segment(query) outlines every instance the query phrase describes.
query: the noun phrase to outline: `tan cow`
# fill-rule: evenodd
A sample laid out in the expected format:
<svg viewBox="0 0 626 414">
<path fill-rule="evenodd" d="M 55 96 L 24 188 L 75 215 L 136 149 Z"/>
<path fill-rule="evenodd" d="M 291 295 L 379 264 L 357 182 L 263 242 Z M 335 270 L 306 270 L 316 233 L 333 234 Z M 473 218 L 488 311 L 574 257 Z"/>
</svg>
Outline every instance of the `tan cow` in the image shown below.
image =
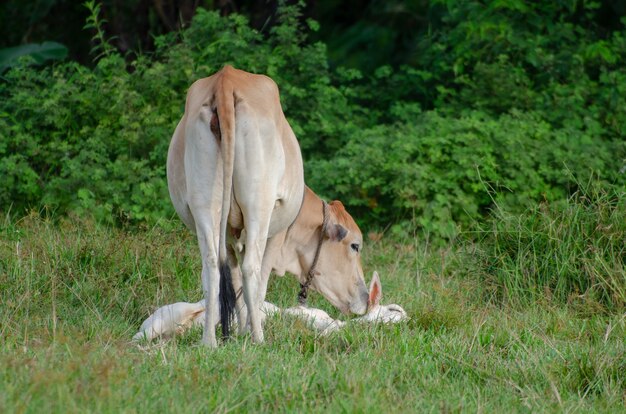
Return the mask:
<svg viewBox="0 0 626 414">
<path fill-rule="evenodd" d="M 237 303 L 240 332 L 250 328 L 253 340 L 258 343 L 263 341 L 260 307 L 264 299 L 271 270 L 282 276 L 287 271 L 297 276 L 300 282 L 317 290 L 342 312 L 363 314 L 367 309 L 368 292 L 364 282 L 359 253 L 363 234 L 339 201 L 326 204 L 304 184 L 302 158 L 297 140 L 282 111 L 276 84 L 268 77 L 249 73 L 226 66 L 210 77 L 196 81 L 188 91 L 184 115 L 175 130 L 168 153 L 167 169 L 169 192 L 177 213 L 188 227 L 197 234 L 202 260 L 202 282 L 206 309 L 202 342 L 213 347 L 217 346 L 214 327 L 220 314 L 224 336 L 228 336 L 230 323 L 234 310 L 235 291 L 242 289 L 246 307 Z M 227 242 L 227 234 L 233 234 L 243 246 L 240 268 L 234 250 L 234 238 Z M 246 316 L 245 308 L 252 310 Z"/>
</svg>

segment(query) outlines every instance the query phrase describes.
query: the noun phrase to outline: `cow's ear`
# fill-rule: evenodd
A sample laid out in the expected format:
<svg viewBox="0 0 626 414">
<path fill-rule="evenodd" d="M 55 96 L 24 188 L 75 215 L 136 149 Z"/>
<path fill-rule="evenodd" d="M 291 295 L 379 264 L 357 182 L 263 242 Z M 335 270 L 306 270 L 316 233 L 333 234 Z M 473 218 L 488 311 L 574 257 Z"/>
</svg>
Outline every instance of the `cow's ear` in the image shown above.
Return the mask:
<svg viewBox="0 0 626 414">
<path fill-rule="evenodd" d="M 334 224 L 330 223 L 327 227 L 326 232 L 327 237 L 331 240 L 334 241 L 340 241 L 346 237 L 347 233 L 347 231 L 342 225 L 338 224 Z"/>
</svg>

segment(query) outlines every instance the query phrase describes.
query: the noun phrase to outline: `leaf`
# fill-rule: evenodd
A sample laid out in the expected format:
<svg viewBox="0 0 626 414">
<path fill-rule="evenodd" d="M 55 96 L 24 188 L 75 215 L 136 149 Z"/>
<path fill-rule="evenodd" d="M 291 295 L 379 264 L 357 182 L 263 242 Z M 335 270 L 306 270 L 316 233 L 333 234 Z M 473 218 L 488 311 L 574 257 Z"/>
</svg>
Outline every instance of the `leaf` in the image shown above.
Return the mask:
<svg viewBox="0 0 626 414">
<path fill-rule="evenodd" d="M 62 60 L 67 56 L 68 50 L 66 46 L 57 42 L 50 41 L 46 41 L 40 44 L 32 43 L 8 48 L 0 49 L 0 73 L 16 64 L 19 59 L 23 56 L 31 56 L 35 64 L 41 64 L 48 60 Z"/>
</svg>

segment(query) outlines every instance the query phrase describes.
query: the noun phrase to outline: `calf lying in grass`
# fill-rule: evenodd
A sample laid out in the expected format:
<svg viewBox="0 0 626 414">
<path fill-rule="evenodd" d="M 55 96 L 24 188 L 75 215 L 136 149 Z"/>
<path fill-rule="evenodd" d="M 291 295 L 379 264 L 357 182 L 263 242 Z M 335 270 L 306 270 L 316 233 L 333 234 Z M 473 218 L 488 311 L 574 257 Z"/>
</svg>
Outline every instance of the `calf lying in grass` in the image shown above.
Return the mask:
<svg viewBox="0 0 626 414">
<path fill-rule="evenodd" d="M 144 339 L 150 341 L 156 338 L 168 338 L 175 334 L 181 334 L 192 326 L 202 326 L 204 318 L 204 300 L 194 303 L 180 302 L 164 306 L 158 309 L 143 322 L 139 331 L 133 336 L 133 340 L 140 340 Z M 324 335 L 340 329 L 345 326 L 346 322 L 334 319 L 323 310 L 301 306 L 287 308 L 282 310 L 269 302 L 264 302 L 261 309 L 262 323 L 270 315 L 279 313 L 294 316 L 303 320 L 313 329 Z M 351 321 L 366 323 L 397 323 L 409 319 L 403 308 L 396 304 L 386 305 L 381 305 L 382 289 L 378 273 L 374 272 L 369 289 L 368 310 L 366 314 Z"/>
<path fill-rule="evenodd" d="M 396 304 L 385 305 L 381 305 L 380 301 L 382 297 L 382 286 L 377 272 L 375 271 L 370 283 L 367 313 L 350 321 L 365 323 L 397 323 L 403 321 L 408 320 L 408 316 L 402 307 Z M 302 306 L 288 308 L 283 310 L 282 313 L 298 317 L 306 321 L 308 325 L 322 334 L 326 334 L 340 329 L 347 324 L 342 321 L 333 319 L 324 311 L 320 309 L 310 308 Z"/>
</svg>

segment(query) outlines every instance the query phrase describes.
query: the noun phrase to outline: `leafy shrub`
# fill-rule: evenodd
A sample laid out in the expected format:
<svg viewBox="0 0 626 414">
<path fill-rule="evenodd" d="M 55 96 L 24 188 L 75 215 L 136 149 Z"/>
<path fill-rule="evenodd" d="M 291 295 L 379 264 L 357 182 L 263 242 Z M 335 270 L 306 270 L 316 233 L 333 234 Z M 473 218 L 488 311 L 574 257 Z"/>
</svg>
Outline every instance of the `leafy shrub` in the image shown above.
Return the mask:
<svg viewBox="0 0 626 414">
<path fill-rule="evenodd" d="M 506 210 L 517 211 L 540 200 L 555 200 L 564 198 L 577 189 L 577 182 L 589 180 L 592 171 L 604 171 L 604 179 L 615 180 L 617 176 L 609 146 L 599 145 L 589 136 L 576 129 L 554 129 L 535 114 L 515 112 L 495 118 L 480 112 L 474 112 L 458 118 L 442 115 L 434 111 L 421 114 L 417 108 L 409 106 L 395 106 L 393 112 L 399 120 L 395 125 L 383 125 L 360 131 L 330 160 L 310 161 L 310 183 L 327 194 L 339 197 L 360 210 L 357 216 L 365 216 L 370 209 L 379 221 L 386 222 L 414 218 L 420 226 L 436 235 L 451 238 L 456 235 L 456 224 L 467 225 L 484 215 L 496 200 Z"/>
<path fill-rule="evenodd" d="M 515 110 L 533 110 L 554 127 L 571 127 L 585 131 L 594 137 L 624 140 L 624 129 L 616 125 L 626 125 L 626 114 L 616 105 L 622 105 L 623 85 L 618 79 L 624 79 L 626 54 L 625 20 L 610 3 L 592 2 L 577 3 L 500 1 L 487 4 L 477 1 L 434 1 L 431 8 L 432 27 L 419 44 L 413 65 L 429 75 L 425 80 L 426 86 L 439 92 L 422 104 L 427 108 L 433 107 L 448 114 L 457 114 L 477 109 L 498 115 Z M 624 166 L 624 152 L 619 155 Z"/>
<path fill-rule="evenodd" d="M 478 2 L 446 2 L 445 11 L 437 0 L 432 6 L 433 31 L 418 42 L 419 59 L 399 68 L 384 65 L 369 75 L 352 68 L 329 68 L 325 44 L 309 42 L 306 34 L 319 28 L 313 21 L 302 22 L 301 6 L 280 6 L 277 24 L 264 34 L 252 29 L 245 17 L 234 14 L 224 17 L 215 12 L 199 9 L 189 29 L 155 38 L 156 50 L 128 62 L 109 46 L 99 25 L 97 4 L 91 3 L 90 27 L 96 30 L 98 60 L 92 69 L 71 62 L 40 68 L 17 66 L 6 72 L 0 86 L 0 207 L 18 213 L 45 205 L 59 213 L 76 212 L 109 222 L 152 223 L 173 213 L 166 190 L 165 161 L 170 137 L 183 112 L 185 91 L 192 82 L 215 72 L 226 64 L 270 76 L 279 84 L 283 108 L 301 144 L 308 184 L 326 197 L 340 197 L 363 224 L 385 225 L 392 221 L 413 220 L 422 228 L 444 238 L 453 238 L 459 229 L 484 216 L 497 203 L 516 212 L 535 201 L 564 199 L 596 172 L 603 186 L 621 188 L 626 182 L 626 112 L 625 36 L 617 29 L 605 34 L 595 26 L 593 4 L 583 4 L 584 15 L 559 4 L 521 6 L 521 2 L 501 2 L 485 7 Z"/>
<path fill-rule="evenodd" d="M 39 71 L 24 67 L 7 73 L 8 83 L 1 86 L 0 93 L 5 96 L 1 120 L 3 133 L 0 166 L 0 172 L 10 178 L 2 183 L 2 206 L 12 205 L 19 211 L 30 206 L 46 205 L 60 212 L 72 211 L 93 213 L 98 219 L 109 220 L 113 218 L 154 219 L 168 211 L 169 206 L 160 202 L 168 197 L 163 179 L 165 165 L 151 165 L 151 161 L 164 159 L 153 152 L 155 145 L 172 130 L 173 111 L 168 114 L 164 104 L 157 111 L 148 103 L 150 98 L 133 84 L 133 76 L 127 73 L 123 59 L 116 55 L 101 59 L 93 71 L 72 63 Z M 170 95 L 164 87 L 156 102 L 163 101 Z M 20 108 L 13 112 L 10 108 Z"/>
</svg>

